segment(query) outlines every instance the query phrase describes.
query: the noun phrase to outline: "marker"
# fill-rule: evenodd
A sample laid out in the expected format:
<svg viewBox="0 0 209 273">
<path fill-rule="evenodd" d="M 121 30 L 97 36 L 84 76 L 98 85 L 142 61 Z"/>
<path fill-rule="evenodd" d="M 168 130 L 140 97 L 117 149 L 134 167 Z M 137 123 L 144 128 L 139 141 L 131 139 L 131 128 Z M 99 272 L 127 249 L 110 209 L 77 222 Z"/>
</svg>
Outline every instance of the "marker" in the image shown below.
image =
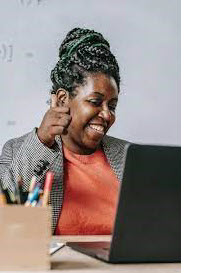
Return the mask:
<svg viewBox="0 0 209 273">
<path fill-rule="evenodd" d="M 49 198 L 49 196 L 51 191 L 52 185 L 54 178 L 54 173 L 50 171 L 49 170 L 46 174 L 46 177 L 44 185 L 44 190 L 42 202 L 42 206 L 45 206 L 43 207 L 47 206 Z"/>
<path fill-rule="evenodd" d="M 3 189 L 3 185 L 2 187 L 1 182 L 0 180 L 0 193 L 3 193 L 6 199 L 6 203 L 9 204 L 13 203 L 11 202 L 9 193 L 8 189 Z"/>
<path fill-rule="evenodd" d="M 37 203 L 37 201 L 35 200 L 31 203 L 31 207 L 35 207 Z"/>
<path fill-rule="evenodd" d="M 39 193 L 39 198 L 38 202 L 36 206 L 38 207 L 42 207 L 43 199 L 43 191 L 42 189 Z"/>
<path fill-rule="evenodd" d="M 11 203 L 13 204 L 17 201 L 16 200 L 14 193 L 9 191 L 9 195 Z"/>
<path fill-rule="evenodd" d="M 6 198 L 7 205 L 8 204 L 14 203 L 11 201 L 10 195 L 8 189 L 3 189 L 3 192 Z"/>
<path fill-rule="evenodd" d="M 36 181 L 36 176 L 33 176 L 31 179 L 30 187 L 29 188 L 29 192 L 32 193 L 35 187 Z"/>
<path fill-rule="evenodd" d="M 25 203 L 25 205 L 26 207 L 30 205 L 30 198 L 32 197 L 34 188 L 35 188 L 36 180 L 36 176 L 33 176 L 30 183 L 29 192 L 27 200 Z"/>
<path fill-rule="evenodd" d="M 3 206 L 5 206 L 7 203 L 6 197 L 3 191 L 2 185 L 1 184 L 1 180 L 0 182 L 0 207 Z"/>
<path fill-rule="evenodd" d="M 37 185 L 34 190 L 32 194 L 29 198 L 30 205 L 31 203 L 32 205 L 33 201 L 37 201 L 39 196 L 40 189 L 40 185 Z"/>
<path fill-rule="evenodd" d="M 21 176 L 18 176 L 17 183 L 18 181 L 18 185 L 20 200 L 21 205 L 24 201 L 24 193 L 22 189 L 22 187 L 23 181 Z"/>
<path fill-rule="evenodd" d="M 15 199 L 17 202 L 17 204 L 21 204 L 20 195 L 19 186 L 19 182 L 18 185 L 15 185 L 15 190 L 14 188 L 15 195 Z"/>
</svg>

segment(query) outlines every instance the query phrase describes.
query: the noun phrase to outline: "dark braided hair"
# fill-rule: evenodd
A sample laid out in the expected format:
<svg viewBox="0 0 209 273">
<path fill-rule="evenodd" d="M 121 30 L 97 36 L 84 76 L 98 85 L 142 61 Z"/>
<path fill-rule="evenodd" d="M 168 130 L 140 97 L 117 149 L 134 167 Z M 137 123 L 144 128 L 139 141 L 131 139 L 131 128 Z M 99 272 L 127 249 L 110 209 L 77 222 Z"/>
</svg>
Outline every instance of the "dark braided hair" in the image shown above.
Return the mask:
<svg viewBox="0 0 209 273">
<path fill-rule="evenodd" d="M 74 90 L 78 85 L 82 85 L 86 77 L 91 73 L 101 72 L 105 74 L 114 78 L 117 84 L 119 91 L 120 83 L 119 67 L 115 57 L 110 50 L 110 46 L 107 40 L 105 40 L 102 34 L 98 33 L 93 30 L 77 28 L 75 28 L 69 32 L 66 37 L 63 41 L 59 49 L 59 58 L 60 58 L 55 67 L 51 72 L 51 79 L 53 84 L 52 88 L 51 93 L 55 93 L 59 88 L 63 88 L 68 91 L 72 95 L 74 95 Z"/>
</svg>

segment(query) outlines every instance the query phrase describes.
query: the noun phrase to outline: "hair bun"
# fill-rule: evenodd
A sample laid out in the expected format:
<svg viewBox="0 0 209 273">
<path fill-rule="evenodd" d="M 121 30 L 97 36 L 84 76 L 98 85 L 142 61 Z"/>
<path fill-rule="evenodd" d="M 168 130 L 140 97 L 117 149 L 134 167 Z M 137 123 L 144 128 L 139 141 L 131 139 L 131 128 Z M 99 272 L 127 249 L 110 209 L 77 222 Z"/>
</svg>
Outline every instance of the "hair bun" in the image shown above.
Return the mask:
<svg viewBox="0 0 209 273">
<path fill-rule="evenodd" d="M 107 40 L 103 36 L 102 34 L 97 32 L 93 30 L 78 28 L 74 28 L 67 34 L 61 45 L 59 49 L 59 60 L 54 68 L 51 72 L 51 79 L 53 84 L 52 91 L 56 91 L 59 87 L 68 90 L 71 94 L 76 84 L 82 84 L 84 78 L 86 77 L 87 73 L 95 72 L 99 72 L 104 73 L 114 78 L 117 84 L 119 91 L 120 82 L 119 67 L 117 61 L 115 57 L 110 50 L 110 46 Z"/>
<path fill-rule="evenodd" d="M 110 46 L 107 40 L 105 40 L 101 33 L 96 32 L 93 30 L 77 28 L 75 28 L 69 32 L 66 36 L 66 37 L 63 41 L 59 49 L 59 58 L 68 57 L 70 58 L 74 52 L 78 50 L 78 48 L 84 47 L 87 46 L 93 46 L 97 47 L 99 46 L 106 47 L 109 51 L 110 47 Z"/>
</svg>

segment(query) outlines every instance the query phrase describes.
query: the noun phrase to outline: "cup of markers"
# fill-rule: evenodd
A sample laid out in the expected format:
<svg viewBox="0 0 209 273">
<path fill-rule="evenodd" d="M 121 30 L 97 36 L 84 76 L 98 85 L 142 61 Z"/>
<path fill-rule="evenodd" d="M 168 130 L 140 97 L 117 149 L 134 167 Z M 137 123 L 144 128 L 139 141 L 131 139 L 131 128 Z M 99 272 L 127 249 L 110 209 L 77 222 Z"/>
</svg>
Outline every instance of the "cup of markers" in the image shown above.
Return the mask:
<svg viewBox="0 0 209 273">
<path fill-rule="evenodd" d="M 52 185 L 54 178 L 54 173 L 50 171 L 49 170 L 46 174 L 44 185 L 44 190 L 42 190 L 40 182 L 36 183 L 36 178 L 34 175 L 31 180 L 29 189 L 29 193 L 23 191 L 22 186 L 22 179 L 20 176 L 18 179 L 18 185 L 19 186 L 15 187 L 14 193 L 3 188 L 0 181 L 0 206 L 4 206 L 8 204 L 23 204 L 27 207 L 36 207 L 34 206 L 44 207 L 48 205 L 50 193 L 51 191 Z"/>
</svg>

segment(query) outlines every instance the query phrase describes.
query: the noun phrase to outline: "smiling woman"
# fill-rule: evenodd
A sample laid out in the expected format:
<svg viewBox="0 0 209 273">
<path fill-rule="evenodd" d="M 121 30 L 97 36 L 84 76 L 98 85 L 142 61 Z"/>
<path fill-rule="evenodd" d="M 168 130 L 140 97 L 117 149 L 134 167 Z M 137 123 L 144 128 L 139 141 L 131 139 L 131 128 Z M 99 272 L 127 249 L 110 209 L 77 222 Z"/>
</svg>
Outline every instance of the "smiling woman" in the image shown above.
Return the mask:
<svg viewBox="0 0 209 273">
<path fill-rule="evenodd" d="M 52 229 L 54 234 L 111 234 L 112 230 L 119 186 L 122 176 L 122 169 L 126 142 L 106 135 L 110 127 L 114 124 L 116 117 L 115 113 L 120 89 L 120 80 L 118 63 L 110 50 L 109 44 L 101 34 L 92 30 L 76 28 L 70 31 L 62 43 L 59 50 L 59 60 L 51 74 L 52 85 L 50 109 L 46 112 L 40 125 L 31 132 L 19 138 L 10 140 L 4 145 L 3 152 L 0 158 L 0 178 L 3 182 L 3 186 L 13 192 L 13 184 L 20 175 L 23 180 L 23 189 L 28 192 L 31 177 L 35 175 L 37 182 L 43 186 L 46 172 L 50 170 L 55 173 L 50 199 L 53 214 Z"/>
<path fill-rule="evenodd" d="M 98 73 L 93 73 L 87 77 L 84 84 L 76 88 L 76 96 L 72 98 L 69 94 L 69 92 L 62 89 L 59 89 L 54 97 L 60 105 L 69 108 L 70 116 L 72 117 L 69 126 L 67 122 L 66 132 L 62 136 L 63 144 L 73 152 L 80 154 L 90 154 L 96 150 L 102 139 L 109 129 L 113 124 L 115 120 L 115 111 L 117 103 L 118 89 L 114 79 L 110 76 L 96 72 Z M 40 126 L 38 133 L 39 138 L 42 139 L 40 134 L 41 128 Z M 49 130 L 47 130 L 48 134 Z"/>
</svg>

